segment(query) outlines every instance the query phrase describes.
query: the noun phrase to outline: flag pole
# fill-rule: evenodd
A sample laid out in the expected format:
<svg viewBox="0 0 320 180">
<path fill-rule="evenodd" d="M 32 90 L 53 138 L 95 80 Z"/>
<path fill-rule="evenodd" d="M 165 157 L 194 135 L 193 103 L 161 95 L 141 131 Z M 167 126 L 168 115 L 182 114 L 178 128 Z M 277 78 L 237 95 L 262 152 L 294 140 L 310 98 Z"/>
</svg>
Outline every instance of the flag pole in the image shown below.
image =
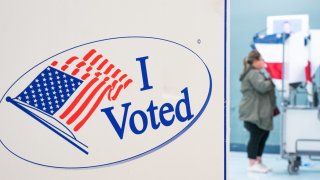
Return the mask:
<svg viewBox="0 0 320 180">
<path fill-rule="evenodd" d="M 282 43 L 283 47 L 282 54 L 282 77 L 281 99 L 281 112 L 282 110 L 281 117 L 281 125 L 280 129 L 284 131 L 285 131 L 284 127 L 284 114 L 286 110 L 287 103 L 288 103 L 285 99 L 284 95 L 285 91 L 285 56 L 285 41 L 286 37 L 284 36 L 287 35 L 283 32 L 281 33 L 282 37 Z M 280 147 L 281 157 L 284 158 L 285 158 L 284 146 L 285 144 L 283 134 L 285 132 L 281 132 L 280 135 L 281 143 L 282 143 Z"/>
<path fill-rule="evenodd" d="M 285 34 L 283 31 L 282 36 L 282 43 L 283 47 L 282 56 L 282 84 L 281 99 L 283 107 L 284 107 L 287 105 L 287 101 L 286 103 L 284 95 L 285 91 L 285 78 L 286 80 L 285 71 Z"/>
<path fill-rule="evenodd" d="M 9 96 L 7 98 L 6 96 L 6 101 L 12 104 L 18 108 L 23 111 L 37 121 L 52 131 L 77 148 L 84 153 L 88 155 L 90 153 L 82 147 L 81 148 L 80 144 L 81 143 L 77 144 L 77 140 L 73 139 L 74 138 L 69 138 L 61 133 L 51 126 L 46 123 L 43 119 L 32 112 L 30 111 L 26 108 L 20 104 L 18 103 L 13 99 Z"/>
</svg>

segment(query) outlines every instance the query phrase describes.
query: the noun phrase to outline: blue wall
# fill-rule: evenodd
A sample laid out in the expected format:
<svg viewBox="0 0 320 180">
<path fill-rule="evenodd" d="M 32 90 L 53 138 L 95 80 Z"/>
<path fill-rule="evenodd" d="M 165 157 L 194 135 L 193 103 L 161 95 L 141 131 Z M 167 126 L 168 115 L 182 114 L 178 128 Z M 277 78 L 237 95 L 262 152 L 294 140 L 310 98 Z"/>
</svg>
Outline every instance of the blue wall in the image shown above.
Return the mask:
<svg viewBox="0 0 320 180">
<path fill-rule="evenodd" d="M 264 29 L 266 26 L 266 17 L 273 15 L 282 15 L 305 14 L 309 14 L 310 28 L 313 29 L 320 29 L 320 0 L 309 0 L 305 1 L 297 0 L 264 0 L 266 1 L 258 0 L 230 0 L 230 57 L 230 119 L 231 137 L 230 141 L 231 145 L 231 150 L 245 150 L 245 145 L 248 139 L 248 134 L 245 130 L 242 123 L 238 118 L 238 106 L 241 98 L 239 76 L 242 70 L 242 61 L 243 59 L 251 49 L 249 45 L 254 34 L 259 31 Z M 280 141 L 280 117 L 274 119 L 274 128 L 267 142 L 267 146 L 266 150 L 270 152 L 278 152 Z M 278 99 L 278 106 L 279 104 L 279 98 Z"/>
</svg>

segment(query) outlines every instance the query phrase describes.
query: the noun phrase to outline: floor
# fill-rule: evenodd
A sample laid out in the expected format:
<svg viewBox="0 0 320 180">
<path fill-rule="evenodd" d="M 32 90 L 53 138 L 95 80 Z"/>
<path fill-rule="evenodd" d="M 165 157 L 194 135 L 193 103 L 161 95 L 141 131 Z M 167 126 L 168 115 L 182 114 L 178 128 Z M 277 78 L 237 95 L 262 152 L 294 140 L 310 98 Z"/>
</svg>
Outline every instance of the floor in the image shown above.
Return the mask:
<svg viewBox="0 0 320 180">
<path fill-rule="evenodd" d="M 246 153 L 240 152 L 231 152 L 228 156 L 229 160 L 228 161 L 228 175 L 227 179 L 230 180 L 288 180 L 286 179 L 295 180 L 320 180 L 320 161 L 312 161 L 306 156 L 302 156 L 302 164 L 299 171 L 297 175 L 289 175 L 287 171 L 288 161 L 284 159 L 282 159 L 280 155 L 276 154 L 265 154 L 263 157 L 264 164 L 265 164 L 270 168 L 272 168 L 272 172 L 266 174 L 250 173 L 247 172 L 247 164 Z"/>
</svg>

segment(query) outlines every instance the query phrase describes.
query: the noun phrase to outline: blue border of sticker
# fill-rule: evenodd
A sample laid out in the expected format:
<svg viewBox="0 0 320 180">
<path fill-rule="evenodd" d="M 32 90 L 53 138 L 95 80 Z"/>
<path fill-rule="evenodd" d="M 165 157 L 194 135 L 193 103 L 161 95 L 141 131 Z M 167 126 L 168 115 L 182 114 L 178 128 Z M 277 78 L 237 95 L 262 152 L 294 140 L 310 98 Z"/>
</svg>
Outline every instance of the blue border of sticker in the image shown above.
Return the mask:
<svg viewBox="0 0 320 180">
<path fill-rule="evenodd" d="M 224 0 L 224 180 L 228 179 L 227 178 L 227 39 L 228 41 L 227 32 L 227 25 L 228 21 L 227 20 L 228 16 L 227 15 L 227 11 L 228 7 L 227 0 Z"/>
<path fill-rule="evenodd" d="M 208 67 L 203 60 L 199 55 L 189 48 L 179 43 L 169 40 L 155 37 L 141 36 L 125 36 L 121 37 L 117 37 L 98 40 L 86 43 L 70 48 L 52 56 L 41 62 L 36 65 L 21 76 L 13 83 L 5 93 L 0 100 L 0 104 L 4 98 L 11 88 L 26 74 L 41 64 L 51 59 L 56 56 L 73 49 L 90 44 L 96 43 L 98 42 L 118 39 L 122 39 L 137 38 L 141 39 L 143 38 L 148 39 L 152 39 L 164 41 L 175 44 L 188 50 L 198 57 L 201 61 L 205 67 L 208 73 L 209 81 L 209 89 L 206 100 L 205 101 L 199 112 L 187 126 L 171 138 L 159 145 L 149 150 L 134 156 L 121 160 L 109 163 L 90 166 L 69 167 L 57 166 L 52 166 L 39 163 L 31 161 L 20 156 L 9 149 L 0 138 L 0 143 L 11 153 L 17 157 L 21 159 L 30 163 L 46 167 L 64 169 L 83 169 L 101 167 L 111 166 L 116 165 L 134 160 L 141 157 L 145 156 L 160 149 L 169 144 L 175 140 L 188 130 L 199 118 L 202 114 L 206 108 L 208 104 L 211 97 L 212 91 L 212 77 Z"/>
</svg>

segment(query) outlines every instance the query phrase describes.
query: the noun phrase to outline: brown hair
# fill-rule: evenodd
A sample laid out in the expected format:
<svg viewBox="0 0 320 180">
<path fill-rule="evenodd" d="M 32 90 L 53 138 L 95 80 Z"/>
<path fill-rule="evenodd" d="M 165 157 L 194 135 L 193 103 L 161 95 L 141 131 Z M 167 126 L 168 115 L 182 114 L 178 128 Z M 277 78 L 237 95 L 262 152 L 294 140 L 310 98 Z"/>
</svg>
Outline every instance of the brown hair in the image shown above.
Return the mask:
<svg viewBox="0 0 320 180">
<path fill-rule="evenodd" d="M 240 79 L 242 79 L 244 77 L 251 67 L 253 62 L 257 60 L 260 60 L 261 54 L 256 50 L 252 50 L 252 52 L 251 50 L 246 58 L 244 58 L 243 63 L 243 71 Z"/>
<path fill-rule="evenodd" d="M 254 50 L 250 51 L 246 59 L 245 57 L 243 61 L 244 68 L 243 72 L 244 72 L 252 65 L 253 61 L 258 60 L 260 60 L 261 55 L 257 50 Z"/>
</svg>

